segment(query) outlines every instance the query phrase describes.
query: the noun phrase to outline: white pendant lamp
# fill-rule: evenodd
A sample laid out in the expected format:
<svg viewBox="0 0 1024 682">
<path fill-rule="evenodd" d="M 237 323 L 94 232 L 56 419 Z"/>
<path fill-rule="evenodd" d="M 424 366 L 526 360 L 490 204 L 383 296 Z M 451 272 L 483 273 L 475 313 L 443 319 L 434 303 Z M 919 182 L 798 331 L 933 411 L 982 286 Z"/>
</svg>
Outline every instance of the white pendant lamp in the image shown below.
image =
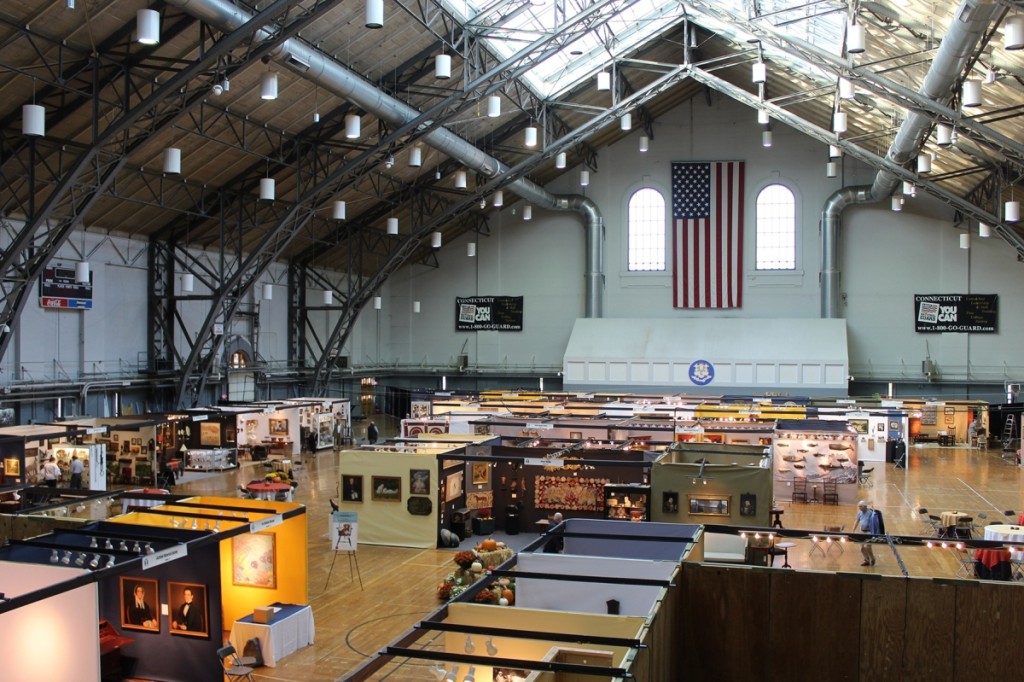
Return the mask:
<svg viewBox="0 0 1024 682">
<path fill-rule="evenodd" d="M 167 174 L 180 174 L 181 170 L 181 148 L 168 147 L 164 149 L 163 168 L 163 172 Z"/>
<path fill-rule="evenodd" d="M 365 5 L 365 25 L 367 28 L 376 29 L 382 28 L 383 24 L 384 14 L 383 0 L 366 0 Z"/>
<path fill-rule="evenodd" d="M 959 245 L 961 249 L 968 250 L 970 247 L 970 234 L 965 232 L 959 235 Z"/>
<path fill-rule="evenodd" d="M 847 129 L 847 114 L 842 111 L 837 111 L 834 113 L 833 126 L 833 131 L 838 134 L 846 133 Z"/>
<path fill-rule="evenodd" d="M 160 43 L 160 15 L 156 10 L 148 9 L 139 9 L 136 15 L 137 22 L 136 31 L 136 39 L 140 44 L 149 45 L 154 45 Z"/>
<path fill-rule="evenodd" d="M 610 90 L 611 84 L 611 73 L 606 71 L 597 72 L 596 81 L 598 91 L 606 91 Z"/>
<path fill-rule="evenodd" d="M 477 253 L 477 244 L 474 242 L 468 242 L 466 252 L 468 257 L 475 257 Z"/>
<path fill-rule="evenodd" d="M 991 226 L 986 223 L 979 222 L 978 228 L 979 230 L 979 237 L 984 238 L 989 238 L 991 235 Z"/>
<path fill-rule="evenodd" d="M 493 207 L 503 207 L 503 190 L 499 190 L 494 193 L 493 198 Z"/>
<path fill-rule="evenodd" d="M 891 198 L 891 211 L 898 212 L 902 211 L 903 199 L 902 195 L 893 195 Z"/>
<path fill-rule="evenodd" d="M 632 118 L 631 113 L 626 112 L 622 115 L 620 119 L 620 129 L 624 131 L 629 131 L 632 127 Z"/>
<path fill-rule="evenodd" d="M 338 220 L 342 220 L 346 219 L 346 202 L 342 200 L 337 200 L 333 202 L 333 208 L 332 215 L 333 219 Z"/>
<path fill-rule="evenodd" d="M 766 125 L 770 123 L 770 115 L 768 111 L 764 110 L 758 110 L 757 119 L 759 124 Z"/>
<path fill-rule="evenodd" d="M 467 189 L 467 175 L 466 171 L 460 169 L 455 172 L 454 177 L 454 187 L 458 189 Z"/>
<path fill-rule="evenodd" d="M 528 221 L 532 220 L 532 205 L 528 204 L 523 207 L 523 220 Z"/>
<path fill-rule="evenodd" d="M 855 94 L 855 90 L 853 82 L 847 78 L 843 77 L 840 77 L 838 83 L 839 97 L 842 99 L 853 99 Z"/>
<path fill-rule="evenodd" d="M 397 235 L 399 232 L 399 223 L 398 218 L 393 216 L 388 218 L 386 223 L 387 235 Z"/>
<path fill-rule="evenodd" d="M 762 83 L 766 82 L 766 64 L 762 61 L 752 63 L 752 79 L 753 83 Z"/>
<path fill-rule="evenodd" d="M 357 114 L 351 113 L 345 115 L 344 119 L 345 125 L 345 137 L 348 139 L 358 139 L 361 134 L 361 118 Z"/>
<path fill-rule="evenodd" d="M 435 61 L 434 65 L 435 69 L 435 78 L 440 79 L 450 79 L 451 75 L 451 56 L 446 54 L 440 54 L 435 56 Z"/>
<path fill-rule="evenodd" d="M 647 152 L 649 148 L 649 139 L 647 135 L 642 135 L 639 139 L 639 152 L 643 153 Z"/>
<path fill-rule="evenodd" d="M 271 201 L 275 199 L 276 193 L 276 180 L 270 177 L 260 178 L 259 189 L 259 199 L 264 200 Z"/>
<path fill-rule="evenodd" d="M 965 107 L 978 107 L 983 104 L 982 89 L 982 81 L 974 79 L 968 79 L 963 82 L 962 91 L 962 97 L 961 104 Z"/>
<path fill-rule="evenodd" d="M 838 173 L 838 163 L 834 161 L 829 161 L 826 165 L 826 176 L 830 178 L 837 177 Z"/>
<path fill-rule="evenodd" d="M 382 307 L 382 298 L 379 296 L 375 296 L 373 300 L 373 306 L 375 310 L 380 310 Z"/>
<path fill-rule="evenodd" d="M 408 162 L 409 167 L 413 167 L 417 168 L 422 166 L 422 148 L 419 146 L 413 146 L 410 151 L 409 164 Z"/>
<path fill-rule="evenodd" d="M 912 197 L 916 196 L 916 187 L 913 182 L 907 181 L 903 181 L 902 186 L 902 192 L 904 196 L 908 196 Z"/>
<path fill-rule="evenodd" d="M 266 71 L 261 76 L 261 84 L 260 95 L 262 100 L 275 100 L 278 96 L 278 77 L 276 72 Z"/>
<path fill-rule="evenodd" d="M 442 242 L 442 233 L 439 231 L 435 231 L 431 233 L 431 246 L 433 249 L 437 249 L 441 248 Z"/>
<path fill-rule="evenodd" d="M 1019 50 L 1024 48 L 1024 15 L 1015 15 L 1006 19 L 1004 26 L 1004 50 Z"/>
<path fill-rule="evenodd" d="M 45 136 L 45 110 L 43 106 L 34 104 L 27 104 L 22 106 L 22 134 L 28 136 Z"/>
<path fill-rule="evenodd" d="M 840 158 L 843 156 L 843 152 L 841 148 L 837 145 L 829 145 L 829 158 Z"/>
<path fill-rule="evenodd" d="M 194 291 L 194 275 L 190 273 L 183 273 L 181 276 L 181 289 L 183 292 L 190 293 Z"/>
<path fill-rule="evenodd" d="M 580 173 L 580 186 L 585 187 L 589 185 L 589 171 L 583 169 Z"/>
<path fill-rule="evenodd" d="M 858 54 L 865 52 L 866 36 L 864 25 L 853 22 L 847 26 L 847 52 L 850 54 Z"/>
<path fill-rule="evenodd" d="M 524 146 L 529 147 L 534 147 L 537 145 L 538 137 L 538 128 L 532 125 L 524 128 Z"/>
<path fill-rule="evenodd" d="M 1020 220 L 1020 202 L 1015 200 L 1011 200 L 1004 203 L 1004 220 L 1008 222 L 1016 222 Z"/>
<path fill-rule="evenodd" d="M 920 174 L 931 172 L 932 162 L 930 153 L 922 151 L 924 152 L 919 153 L 917 157 L 917 172 Z"/>
<path fill-rule="evenodd" d="M 419 301 L 413 301 L 413 305 L 412 307 L 413 313 L 418 314 L 421 312 L 421 302 Z"/>
<path fill-rule="evenodd" d="M 501 97 L 495 94 L 488 97 L 487 104 L 487 117 L 494 118 L 501 116 Z"/>
<path fill-rule="evenodd" d="M 268 301 L 273 299 L 273 288 L 271 284 L 264 284 L 262 287 L 262 296 L 263 300 L 268 300 Z"/>
<path fill-rule="evenodd" d="M 768 148 L 772 146 L 772 130 L 764 130 L 762 133 L 762 146 Z"/>
<path fill-rule="evenodd" d="M 949 147 L 952 143 L 952 127 L 947 124 L 941 123 L 936 125 L 935 134 L 936 143 L 941 147 Z"/>
<path fill-rule="evenodd" d="M 76 283 L 84 284 L 90 282 L 90 267 L 88 261 L 81 261 L 76 264 L 75 271 L 75 279 Z"/>
<path fill-rule="evenodd" d="M 555 160 L 555 165 L 556 169 L 562 169 L 566 168 L 567 162 L 567 157 L 565 152 L 561 152 L 556 155 Z"/>
<path fill-rule="evenodd" d="M 323 305 L 328 306 L 333 305 L 333 291 L 328 289 L 323 291 Z"/>
</svg>

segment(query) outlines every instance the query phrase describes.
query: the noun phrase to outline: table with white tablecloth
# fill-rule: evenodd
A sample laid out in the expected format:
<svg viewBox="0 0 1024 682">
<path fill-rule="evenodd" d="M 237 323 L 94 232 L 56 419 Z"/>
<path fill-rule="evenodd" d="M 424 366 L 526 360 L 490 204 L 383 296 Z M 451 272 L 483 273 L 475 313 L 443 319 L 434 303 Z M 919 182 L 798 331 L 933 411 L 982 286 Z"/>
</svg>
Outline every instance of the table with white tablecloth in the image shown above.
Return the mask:
<svg viewBox="0 0 1024 682">
<path fill-rule="evenodd" d="M 984 527 L 984 539 L 987 540 L 1009 543 L 1024 543 L 1024 526 L 1007 524 L 994 524 Z"/>
<path fill-rule="evenodd" d="M 255 636 L 260 642 L 265 666 L 275 667 L 278 659 L 284 658 L 300 648 L 310 645 L 314 642 L 315 628 L 311 607 L 291 604 L 274 604 L 270 606 L 280 609 L 273 615 L 269 624 L 254 623 L 251 614 L 234 622 L 229 638 L 238 652 L 242 652 L 247 641 Z"/>
</svg>

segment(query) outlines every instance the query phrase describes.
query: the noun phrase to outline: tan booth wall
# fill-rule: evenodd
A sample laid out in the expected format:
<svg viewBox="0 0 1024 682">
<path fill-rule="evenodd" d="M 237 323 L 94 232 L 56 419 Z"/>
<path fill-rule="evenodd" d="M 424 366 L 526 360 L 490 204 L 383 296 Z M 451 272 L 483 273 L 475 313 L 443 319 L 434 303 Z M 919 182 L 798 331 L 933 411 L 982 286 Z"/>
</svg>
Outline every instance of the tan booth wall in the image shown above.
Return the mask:
<svg viewBox="0 0 1024 682">
<path fill-rule="evenodd" d="M 651 474 L 652 497 L 651 506 L 651 520 L 658 522 L 729 525 L 742 525 L 754 527 L 767 527 L 770 523 L 770 511 L 772 504 L 772 486 L 771 471 L 759 467 L 709 464 L 704 467 L 703 478 L 693 482 L 700 472 L 700 465 L 667 462 L 663 460 L 653 464 Z M 689 514 L 688 495 L 729 496 L 729 515 Z M 751 516 L 740 515 L 740 494 L 752 494 L 756 496 L 755 514 Z M 664 512 L 662 502 L 664 493 L 670 491 L 678 493 L 678 512 Z"/>
<path fill-rule="evenodd" d="M 337 498 L 342 511 L 358 512 L 358 542 L 367 544 L 421 548 L 436 548 L 439 530 L 438 513 L 438 470 L 436 449 L 428 454 L 379 451 L 348 450 L 339 452 L 339 486 Z M 412 515 L 407 508 L 410 486 L 410 472 L 415 469 L 426 469 L 430 471 L 430 482 L 427 495 L 414 496 L 430 499 L 432 512 L 427 515 Z M 401 501 L 374 500 L 372 490 L 374 476 L 398 477 L 401 482 Z M 363 476 L 362 502 L 345 501 L 341 491 L 342 477 L 352 475 Z"/>
</svg>

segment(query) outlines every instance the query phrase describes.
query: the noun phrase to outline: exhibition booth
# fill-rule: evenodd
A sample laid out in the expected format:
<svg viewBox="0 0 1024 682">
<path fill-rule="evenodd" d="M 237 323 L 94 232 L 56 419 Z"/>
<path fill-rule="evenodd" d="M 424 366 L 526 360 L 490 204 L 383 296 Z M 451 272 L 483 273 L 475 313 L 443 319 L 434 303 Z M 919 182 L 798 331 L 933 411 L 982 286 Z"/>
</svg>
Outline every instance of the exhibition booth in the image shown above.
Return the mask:
<svg viewBox="0 0 1024 682">
<path fill-rule="evenodd" d="M 857 432 L 844 420 L 780 420 L 776 425 L 772 465 L 774 473 L 773 493 L 776 500 L 794 501 L 840 505 L 855 505 L 859 497 L 858 488 L 860 470 Z"/>
<path fill-rule="evenodd" d="M 57 450 L 61 450 L 60 459 L 64 467 L 61 471 L 64 486 L 69 480 L 70 448 L 75 445 L 76 440 L 88 434 L 86 428 L 73 425 L 32 424 L 0 427 L 0 457 L 3 461 L 1 484 L 5 486 L 12 485 L 32 485 L 41 484 L 41 469 L 50 456 L 57 457 Z M 105 472 L 106 453 L 102 448 L 81 448 L 88 474 L 83 476 L 83 484 L 96 476 L 95 472 Z"/>
</svg>

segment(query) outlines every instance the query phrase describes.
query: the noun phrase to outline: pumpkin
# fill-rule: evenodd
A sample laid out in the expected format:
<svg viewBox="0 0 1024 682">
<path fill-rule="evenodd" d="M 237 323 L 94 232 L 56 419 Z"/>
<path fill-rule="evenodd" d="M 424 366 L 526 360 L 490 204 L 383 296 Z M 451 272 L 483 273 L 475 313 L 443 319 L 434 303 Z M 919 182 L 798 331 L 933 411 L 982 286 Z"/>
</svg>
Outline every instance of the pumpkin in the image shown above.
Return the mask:
<svg viewBox="0 0 1024 682">
<path fill-rule="evenodd" d="M 497 542 L 493 538 L 489 538 L 484 540 L 480 543 L 480 548 L 484 551 L 493 551 L 497 549 Z"/>
<path fill-rule="evenodd" d="M 501 594 L 501 598 L 506 599 L 509 605 L 514 603 L 514 592 L 510 589 L 505 589 Z"/>
</svg>

